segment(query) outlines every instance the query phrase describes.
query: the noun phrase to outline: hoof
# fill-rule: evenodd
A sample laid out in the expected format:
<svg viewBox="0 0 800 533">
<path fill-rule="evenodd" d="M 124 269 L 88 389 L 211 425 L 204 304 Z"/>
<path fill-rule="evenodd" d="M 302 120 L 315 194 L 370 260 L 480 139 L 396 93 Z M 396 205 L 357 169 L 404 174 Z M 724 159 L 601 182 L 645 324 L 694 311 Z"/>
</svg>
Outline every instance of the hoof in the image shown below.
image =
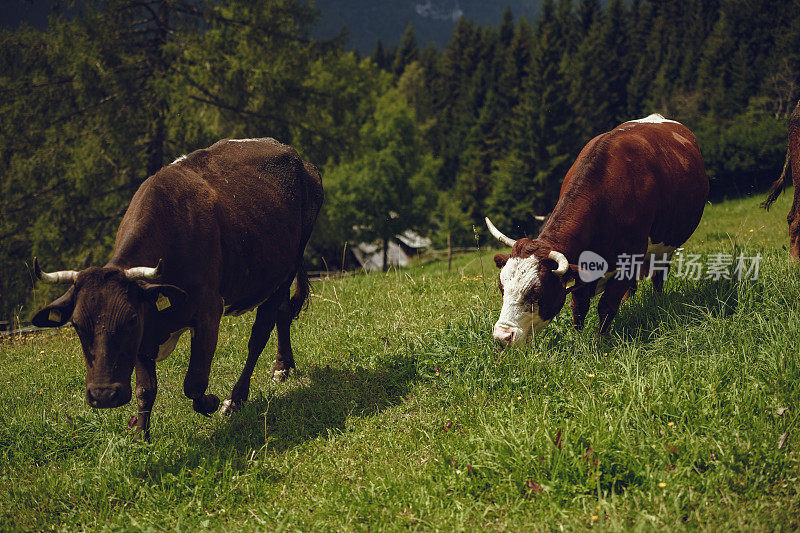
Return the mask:
<svg viewBox="0 0 800 533">
<path fill-rule="evenodd" d="M 220 399 L 211 393 L 193 401 L 193 409 L 197 412 L 205 416 L 209 416 L 219 408 L 220 404 Z"/>
<path fill-rule="evenodd" d="M 230 397 L 222 402 L 222 406 L 220 410 L 220 414 L 229 416 L 241 409 L 241 404 L 237 402 L 234 402 Z"/>
<path fill-rule="evenodd" d="M 273 380 L 278 383 L 284 382 L 288 378 L 290 377 L 292 372 L 292 368 L 281 370 L 277 370 L 273 371 Z"/>
</svg>

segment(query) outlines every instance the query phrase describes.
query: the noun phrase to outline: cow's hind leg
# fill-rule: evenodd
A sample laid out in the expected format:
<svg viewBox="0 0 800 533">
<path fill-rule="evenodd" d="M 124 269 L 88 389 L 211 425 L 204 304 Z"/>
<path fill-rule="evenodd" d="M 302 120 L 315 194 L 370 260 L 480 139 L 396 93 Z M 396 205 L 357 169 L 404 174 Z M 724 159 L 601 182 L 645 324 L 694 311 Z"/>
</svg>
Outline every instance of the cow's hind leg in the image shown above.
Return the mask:
<svg viewBox="0 0 800 533">
<path fill-rule="evenodd" d="M 195 334 L 191 342 L 191 351 L 189 365 L 184 382 L 184 393 L 188 398 L 193 400 L 193 409 L 197 412 L 207 416 L 216 411 L 220 404 L 219 398 L 212 394 L 205 394 L 208 386 L 211 365 L 217 344 L 220 320 L 222 313 L 222 303 L 220 300 L 218 308 L 208 314 L 198 321 L 195 327 Z"/>
<path fill-rule="evenodd" d="M 278 337 L 278 348 L 276 358 L 273 369 L 273 379 L 278 382 L 283 382 L 290 376 L 291 372 L 295 367 L 290 337 L 290 329 L 292 321 L 294 317 L 292 311 L 289 296 L 289 286 L 287 286 L 285 291 L 282 295 L 278 309 L 276 325 Z"/>
<path fill-rule="evenodd" d="M 235 412 L 241 407 L 241 403 L 248 400 L 251 380 L 256 364 L 268 341 L 276 320 L 278 304 L 274 296 L 257 307 L 255 320 L 253 324 L 248 344 L 248 356 L 243 370 L 230 395 L 223 403 L 221 412 L 225 414 Z"/>
<path fill-rule="evenodd" d="M 659 270 L 653 273 L 652 278 L 653 287 L 655 292 L 659 294 L 663 293 L 663 289 L 666 277 L 667 277 L 669 268 L 663 270 Z"/>
<path fill-rule="evenodd" d="M 622 302 L 626 302 L 634 298 L 636 291 L 638 287 L 638 280 L 633 280 L 624 295 L 623 294 Z"/>
<path fill-rule="evenodd" d="M 790 239 L 789 262 L 791 264 L 796 264 L 800 259 L 800 198 L 798 198 L 800 191 L 798 191 L 787 218 L 789 226 Z"/>
</svg>

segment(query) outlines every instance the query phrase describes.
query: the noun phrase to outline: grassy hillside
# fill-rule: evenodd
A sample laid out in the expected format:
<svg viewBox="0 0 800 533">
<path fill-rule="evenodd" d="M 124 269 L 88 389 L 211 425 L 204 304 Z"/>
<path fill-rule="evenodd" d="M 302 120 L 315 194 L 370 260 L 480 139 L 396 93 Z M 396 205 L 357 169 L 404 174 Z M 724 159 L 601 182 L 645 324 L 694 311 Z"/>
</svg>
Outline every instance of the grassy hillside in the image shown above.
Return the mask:
<svg viewBox="0 0 800 533">
<path fill-rule="evenodd" d="M 757 282 L 669 279 L 663 296 L 654 295 L 648 281 L 619 313 L 610 340 L 596 341 L 597 316 L 593 310 L 585 333 L 573 332 L 567 307 L 529 348 L 498 351 L 490 332 L 501 302 L 490 252 L 459 258 L 451 275 L 442 264 L 428 263 L 403 271 L 315 283 L 311 306 L 293 328 L 298 375 L 281 386 L 267 380 L 276 343 L 273 337 L 254 376 L 252 402 L 232 419 L 197 416 L 181 393 L 189 339 L 159 369 L 159 394 L 154 413 L 152 445 L 132 441 L 126 428 L 133 406 L 107 411 L 90 410 L 83 401 L 84 364 L 76 335 L 68 328 L 48 336 L 0 346 L 0 401 L 0 530 L 81 529 L 348 530 L 445 529 L 521 530 L 667 528 L 797 529 L 800 525 L 800 427 L 797 423 L 800 394 L 800 272 L 788 270 L 785 250 L 788 197 L 784 195 L 769 214 L 757 209 L 758 198 L 708 206 L 702 225 L 685 249 L 693 253 L 743 252 L 766 256 Z M 224 320 L 210 390 L 223 397 L 229 391 L 242 367 L 252 315 Z M 788 431 L 788 440 L 779 448 L 779 437 Z"/>
</svg>

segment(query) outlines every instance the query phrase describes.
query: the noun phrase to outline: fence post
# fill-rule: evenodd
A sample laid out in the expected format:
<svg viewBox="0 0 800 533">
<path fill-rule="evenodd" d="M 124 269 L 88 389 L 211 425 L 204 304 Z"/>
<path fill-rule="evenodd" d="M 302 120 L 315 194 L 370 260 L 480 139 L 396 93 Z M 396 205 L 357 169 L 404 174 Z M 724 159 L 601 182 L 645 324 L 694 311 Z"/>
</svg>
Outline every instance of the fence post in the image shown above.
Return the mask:
<svg viewBox="0 0 800 533">
<path fill-rule="evenodd" d="M 448 232 L 447 236 L 448 258 L 448 274 L 451 270 L 452 254 L 452 239 L 451 232 Z"/>
</svg>

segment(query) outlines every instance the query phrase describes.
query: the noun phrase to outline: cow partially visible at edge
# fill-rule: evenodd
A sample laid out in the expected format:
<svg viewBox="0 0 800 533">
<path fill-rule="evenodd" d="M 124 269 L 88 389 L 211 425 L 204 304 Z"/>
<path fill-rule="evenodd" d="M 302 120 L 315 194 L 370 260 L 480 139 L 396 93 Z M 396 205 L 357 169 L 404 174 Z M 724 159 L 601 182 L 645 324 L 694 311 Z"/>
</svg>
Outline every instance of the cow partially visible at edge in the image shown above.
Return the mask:
<svg viewBox="0 0 800 533">
<path fill-rule="evenodd" d="M 172 353 L 182 332 L 191 329 L 191 351 L 183 390 L 192 401 L 194 410 L 207 416 L 217 410 L 221 402 L 215 395 L 206 393 L 222 315 L 257 310 L 248 345 L 248 356 L 241 375 L 223 406 L 223 411 L 235 411 L 248 397 L 252 372 L 273 328 L 277 325 L 278 347 L 272 377 L 283 381 L 295 365 L 290 340 L 290 326 L 310 293 L 302 255 L 323 201 L 323 188 L 317 167 L 302 160 L 294 149 L 269 138 L 263 139 L 224 140 L 180 158 L 145 180 L 134 196 L 118 229 L 112 259 L 103 267 L 47 273 L 34 261 L 36 276 L 44 282 L 71 285 L 65 294 L 35 314 L 32 322 L 39 327 L 57 327 L 71 321 L 79 337 L 87 366 L 85 399 L 91 407 L 108 408 L 124 405 L 132 398 L 131 377 L 135 368 L 138 415 L 132 422 L 145 439 L 149 439 L 150 417 L 157 390 L 156 363 Z M 296 277 L 295 294 L 290 298 L 290 287 Z"/>
<path fill-rule="evenodd" d="M 679 123 L 655 114 L 642 119 L 624 123 L 613 130 L 595 137 L 584 147 L 564 179 L 557 204 L 537 238 L 513 240 L 496 229 L 487 217 L 486 222 L 492 235 L 512 249 L 510 254 L 499 254 L 493 259 L 500 270 L 499 285 L 503 298 L 502 310 L 493 332 L 495 340 L 507 345 L 523 344 L 532 331 L 541 331 L 556 316 L 570 293 L 574 328 L 583 329 L 591 298 L 602 292 L 598 307 L 600 318 L 599 335 L 606 335 L 626 293 L 635 289 L 638 279 L 615 275 L 622 266 L 621 258 L 639 254 L 648 265 L 651 258 L 669 261 L 674 253 L 691 235 L 700 221 L 709 192 L 709 182 L 699 148 L 692 132 Z M 606 261 L 610 271 L 600 278 L 587 282 L 576 264 L 583 251 L 594 252 Z M 666 273 L 661 269 L 652 276 L 655 290 L 661 293 Z"/>
<path fill-rule="evenodd" d="M 760 206 L 769 211 L 769 208 L 787 186 L 794 184 L 794 195 L 793 202 L 787 217 L 790 244 L 789 257 L 794 262 L 800 261 L 800 100 L 789 117 L 788 134 L 788 143 L 785 161 L 781 175 L 773 184 L 766 199 Z"/>
</svg>

